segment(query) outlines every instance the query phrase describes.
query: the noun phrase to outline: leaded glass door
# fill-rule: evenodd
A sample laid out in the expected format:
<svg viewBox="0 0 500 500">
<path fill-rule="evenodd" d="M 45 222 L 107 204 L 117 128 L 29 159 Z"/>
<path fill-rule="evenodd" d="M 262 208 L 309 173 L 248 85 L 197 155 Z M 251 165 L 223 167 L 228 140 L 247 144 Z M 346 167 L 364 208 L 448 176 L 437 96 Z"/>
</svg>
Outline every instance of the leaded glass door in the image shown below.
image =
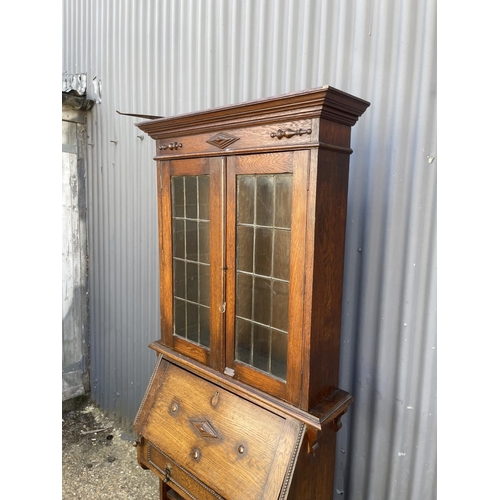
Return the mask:
<svg viewBox="0 0 500 500">
<path fill-rule="evenodd" d="M 164 225 L 160 228 L 161 240 L 161 289 L 162 335 L 164 343 L 177 351 L 220 370 L 223 364 L 223 297 L 224 287 L 223 216 L 224 158 L 206 159 L 190 159 L 159 162 L 161 211 L 160 218 Z"/>
<path fill-rule="evenodd" d="M 302 347 L 302 308 L 306 223 L 307 182 L 309 153 L 301 151 L 228 157 L 227 188 L 227 286 L 228 306 L 226 322 L 226 366 L 233 369 L 236 378 L 280 397 L 291 399 L 299 392 Z"/>
</svg>

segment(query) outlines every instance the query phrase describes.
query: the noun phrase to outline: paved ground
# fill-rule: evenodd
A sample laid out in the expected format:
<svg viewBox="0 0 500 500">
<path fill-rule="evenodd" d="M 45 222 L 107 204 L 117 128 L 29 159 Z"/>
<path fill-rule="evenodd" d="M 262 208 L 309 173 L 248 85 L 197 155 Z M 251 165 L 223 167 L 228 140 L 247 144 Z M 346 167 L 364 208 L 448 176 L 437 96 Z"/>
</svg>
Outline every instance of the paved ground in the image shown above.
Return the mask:
<svg viewBox="0 0 500 500">
<path fill-rule="evenodd" d="M 159 500 L 159 480 L 149 471 L 143 470 L 136 461 L 136 449 L 132 443 L 133 433 L 129 430 L 122 430 L 95 405 L 85 398 L 79 398 L 63 405 L 62 421 L 62 500 L 96 500 L 100 499 Z"/>
</svg>

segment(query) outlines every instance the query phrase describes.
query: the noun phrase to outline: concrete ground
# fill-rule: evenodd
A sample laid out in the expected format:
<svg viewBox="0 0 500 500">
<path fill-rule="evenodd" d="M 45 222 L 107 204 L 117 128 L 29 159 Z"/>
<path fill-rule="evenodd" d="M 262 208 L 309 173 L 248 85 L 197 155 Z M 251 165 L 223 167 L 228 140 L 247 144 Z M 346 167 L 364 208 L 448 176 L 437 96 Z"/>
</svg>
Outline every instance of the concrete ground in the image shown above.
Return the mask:
<svg viewBox="0 0 500 500">
<path fill-rule="evenodd" d="M 136 458 L 136 449 L 132 443 L 134 436 L 131 430 L 123 430 L 86 397 L 78 397 L 63 403 L 62 422 L 62 500 L 78 499 L 83 500 L 113 499 L 142 500 L 159 500 L 159 480 L 154 474 L 139 467 Z"/>
</svg>

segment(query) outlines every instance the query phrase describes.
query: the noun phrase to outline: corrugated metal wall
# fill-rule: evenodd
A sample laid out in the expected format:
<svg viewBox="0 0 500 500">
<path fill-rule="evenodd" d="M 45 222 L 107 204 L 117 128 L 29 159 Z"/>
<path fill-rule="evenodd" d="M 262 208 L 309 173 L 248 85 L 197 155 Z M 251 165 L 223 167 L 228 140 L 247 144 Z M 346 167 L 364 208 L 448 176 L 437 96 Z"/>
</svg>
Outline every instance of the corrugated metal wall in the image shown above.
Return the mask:
<svg viewBox="0 0 500 500">
<path fill-rule="evenodd" d="M 167 1 L 99 0 L 66 0 L 63 9 L 63 73 L 88 73 L 89 97 L 100 101 L 89 114 L 89 206 L 92 396 L 103 407 L 131 421 L 139 405 L 155 360 L 147 345 L 159 337 L 157 225 L 153 142 L 134 127 L 135 119 L 118 115 L 116 111 L 169 116 L 328 84 L 372 102 L 371 106 L 353 129 L 343 314 L 341 386 L 353 394 L 356 402 L 344 418 L 338 441 L 335 497 L 364 500 L 424 500 L 436 498 L 436 10 L 436 1 L 372 0 L 173 0 Z"/>
</svg>

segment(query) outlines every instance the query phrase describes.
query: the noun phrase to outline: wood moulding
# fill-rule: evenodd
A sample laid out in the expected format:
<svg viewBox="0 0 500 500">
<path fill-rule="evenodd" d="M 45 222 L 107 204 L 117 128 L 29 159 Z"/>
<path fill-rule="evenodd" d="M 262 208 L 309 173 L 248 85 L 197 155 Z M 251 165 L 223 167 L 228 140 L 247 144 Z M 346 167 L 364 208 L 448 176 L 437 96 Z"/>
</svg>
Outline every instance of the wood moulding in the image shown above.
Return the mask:
<svg viewBox="0 0 500 500">
<path fill-rule="evenodd" d="M 278 115 L 281 120 L 292 120 L 308 118 L 324 118 L 347 125 L 353 126 L 369 105 L 367 102 L 328 86 L 324 86 L 315 89 L 281 95 L 277 97 L 227 106 L 166 118 L 154 119 L 146 122 L 136 123 L 137 127 L 156 140 L 173 135 L 187 134 L 192 135 L 213 130 L 220 131 L 221 128 L 229 128 L 233 125 L 240 127 L 275 122 Z"/>
</svg>

